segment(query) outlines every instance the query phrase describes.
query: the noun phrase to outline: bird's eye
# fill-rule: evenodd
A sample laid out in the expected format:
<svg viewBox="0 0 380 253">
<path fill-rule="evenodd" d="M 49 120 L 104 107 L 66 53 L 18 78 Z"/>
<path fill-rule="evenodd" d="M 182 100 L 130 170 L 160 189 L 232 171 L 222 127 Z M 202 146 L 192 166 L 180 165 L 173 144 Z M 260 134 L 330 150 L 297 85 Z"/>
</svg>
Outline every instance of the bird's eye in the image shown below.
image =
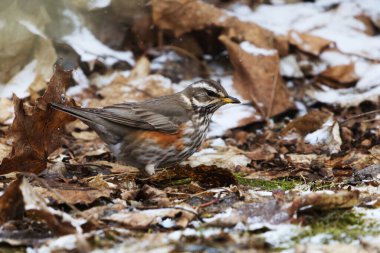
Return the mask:
<svg viewBox="0 0 380 253">
<path fill-rule="evenodd" d="M 215 92 L 208 90 L 206 90 L 207 95 L 213 97 L 217 97 L 217 94 Z"/>
</svg>

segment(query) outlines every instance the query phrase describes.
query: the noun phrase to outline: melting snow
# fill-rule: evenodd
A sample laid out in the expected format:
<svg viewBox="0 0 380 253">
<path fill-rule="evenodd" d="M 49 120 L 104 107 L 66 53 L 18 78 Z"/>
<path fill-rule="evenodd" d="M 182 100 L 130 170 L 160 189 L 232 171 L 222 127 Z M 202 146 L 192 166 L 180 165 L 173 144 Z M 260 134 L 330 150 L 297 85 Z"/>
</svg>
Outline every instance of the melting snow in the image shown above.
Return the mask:
<svg viewBox="0 0 380 253">
<path fill-rule="evenodd" d="M 47 39 L 46 35 L 33 23 L 27 20 L 19 20 L 18 22 L 22 25 L 26 27 L 30 32 L 39 36 L 45 39 Z"/>
<path fill-rule="evenodd" d="M 36 77 L 36 74 L 37 60 L 33 60 L 28 64 L 19 72 L 6 84 L 0 84 L 0 97 L 3 98 L 7 98 L 11 97 L 13 93 L 17 95 L 18 97 L 23 98 L 29 96 L 29 94 L 28 89 Z"/>
<path fill-rule="evenodd" d="M 367 71 L 359 81 L 356 86 L 356 88 L 365 90 L 371 88 L 375 86 L 380 86 L 380 64 L 376 64 L 371 66 L 367 69 Z"/>
<path fill-rule="evenodd" d="M 321 129 L 319 129 L 305 136 L 305 142 L 314 145 L 326 145 L 330 151 L 330 152 L 335 153 L 339 151 L 340 151 L 340 147 L 342 143 L 339 130 L 339 125 L 335 120 L 334 122 L 333 117 L 331 117 L 322 125 Z"/>
<path fill-rule="evenodd" d="M 371 101 L 376 101 L 380 95 L 380 85 L 368 90 L 363 92 L 355 88 L 339 89 L 338 90 L 330 88 L 326 86 L 321 86 L 322 90 L 310 90 L 306 93 L 313 98 L 321 102 L 329 104 L 338 104 L 345 107 L 352 106 L 357 106 L 362 102 L 366 100 Z"/>
<path fill-rule="evenodd" d="M 65 35 L 62 39 L 71 46 L 72 46 L 77 53 L 81 56 L 81 60 L 87 62 L 93 61 L 97 59 L 103 62 L 107 65 L 110 66 L 119 61 L 124 61 L 128 63 L 133 66 L 135 62 L 133 56 L 132 52 L 129 51 L 125 52 L 113 50 L 102 43 L 91 33 L 89 29 L 82 25 L 77 15 L 71 11 L 66 8 L 63 12 L 64 15 L 73 22 L 73 30 L 71 34 Z"/>
<path fill-rule="evenodd" d="M 283 5 L 261 5 L 254 10 L 245 5 L 240 4 L 236 4 L 231 7 L 229 13 L 243 21 L 254 22 L 278 34 L 286 35 L 291 30 L 295 30 L 301 32 L 306 32 L 335 42 L 338 48 L 343 52 L 350 54 L 358 55 L 372 59 L 380 60 L 380 36 L 369 36 L 364 33 L 365 27 L 364 23 L 357 19 L 356 16 L 362 13 L 368 13 L 372 16 L 377 17 L 380 15 L 379 1 L 368 1 L 356 0 L 354 1 L 342 1 L 337 10 L 325 10 L 324 5 L 320 4 L 306 3 L 299 3 Z"/>
<path fill-rule="evenodd" d="M 260 55 L 269 56 L 277 54 L 277 50 L 261 48 L 259 48 L 247 41 L 245 41 L 240 43 L 240 47 L 245 51 L 253 55 Z"/>
<path fill-rule="evenodd" d="M 56 239 L 50 240 L 47 243 L 47 244 L 37 249 L 29 248 L 27 248 L 26 252 L 29 253 L 50 253 L 52 252 L 65 250 L 69 251 L 73 250 L 77 248 L 78 236 L 78 235 L 73 234 L 71 235 L 62 236 Z"/>
<path fill-rule="evenodd" d="M 281 59 L 280 64 L 280 72 L 282 76 L 298 78 L 302 78 L 304 76 L 303 73 L 300 68 L 294 55 L 289 55 Z"/>
</svg>

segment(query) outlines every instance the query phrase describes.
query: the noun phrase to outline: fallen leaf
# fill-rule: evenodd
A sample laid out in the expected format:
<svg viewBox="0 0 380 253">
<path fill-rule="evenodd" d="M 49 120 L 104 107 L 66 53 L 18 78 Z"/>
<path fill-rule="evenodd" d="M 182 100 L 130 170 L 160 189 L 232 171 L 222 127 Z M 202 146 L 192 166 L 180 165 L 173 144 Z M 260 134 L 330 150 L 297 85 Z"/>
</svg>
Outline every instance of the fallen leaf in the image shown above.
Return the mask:
<svg viewBox="0 0 380 253">
<path fill-rule="evenodd" d="M 276 149 L 271 146 L 267 145 L 269 144 L 264 144 L 264 145 L 255 149 L 245 153 L 246 156 L 250 159 L 256 161 L 261 160 L 265 160 L 267 161 L 272 160 L 277 152 Z"/>
<path fill-rule="evenodd" d="M 22 193 L 20 190 L 20 186 L 22 182 L 22 178 L 18 178 L 18 179 L 14 181 L 6 188 L 5 192 L 1 195 L 0 200 L 0 225 L 1 225 L 10 220 L 23 218 L 22 217 L 22 216 L 25 210 L 24 209 L 24 205 Z"/>
<path fill-rule="evenodd" d="M 292 207 L 288 210 L 303 210 L 307 209 L 324 210 L 328 210 L 342 208 L 351 208 L 359 204 L 359 191 L 342 191 L 336 192 L 328 191 L 326 192 L 323 191 L 319 192 L 313 192 L 302 196 L 294 197 Z"/>
<path fill-rule="evenodd" d="M 120 74 L 117 74 L 110 83 L 98 90 L 98 94 L 105 99 L 95 99 L 91 100 L 89 105 L 97 107 L 118 103 L 122 103 L 126 101 L 131 102 L 135 102 L 142 101 L 156 97 L 173 94 L 174 90 L 170 86 L 171 82 L 169 79 L 157 74 L 149 75 L 150 67 L 149 59 L 142 57 L 137 62 L 135 67 L 131 72 L 130 76 L 126 77 Z"/>
<path fill-rule="evenodd" d="M 4 159 L 6 157 L 11 153 L 12 149 L 12 147 L 6 143 L 6 139 L 2 138 L 0 138 L 0 160 Z"/>
<path fill-rule="evenodd" d="M 182 228 L 186 227 L 188 223 L 194 219 L 195 215 L 195 211 L 188 205 L 182 204 L 183 205 L 173 208 L 164 208 L 132 211 L 124 210 L 118 212 L 102 218 L 102 220 L 118 222 L 129 228 L 134 229 L 144 229 L 159 224 L 168 227 L 163 224 L 166 220 L 170 220 L 170 227 L 177 227 Z"/>
<path fill-rule="evenodd" d="M 359 89 L 355 87 L 349 88 L 334 89 L 324 85 L 320 87 L 310 87 L 306 90 L 306 94 L 312 98 L 322 103 L 339 105 L 343 107 L 357 106 L 365 101 L 372 101 L 376 103 L 378 102 L 380 95 L 380 86 L 367 87 L 364 89 Z"/>
<path fill-rule="evenodd" d="M 316 36 L 306 33 L 302 33 L 295 31 L 290 31 L 288 36 L 289 42 L 290 44 L 295 46 L 299 49 L 303 51 L 311 54 L 317 56 L 325 49 L 329 47 L 329 46 L 333 44 L 333 42 L 329 40 Z"/>
<path fill-rule="evenodd" d="M 12 101 L 6 98 L 0 98 L 0 124 L 4 124 L 13 117 L 13 110 Z"/>
<path fill-rule="evenodd" d="M 230 146 L 220 147 L 218 149 L 210 148 L 206 148 L 199 151 L 195 153 L 185 161 L 184 160 L 183 164 L 187 164 L 193 167 L 198 167 L 213 166 L 226 169 L 233 170 L 238 166 L 245 166 L 250 163 L 251 160 L 246 156 L 244 151 L 240 150 L 237 148 Z"/>
<path fill-rule="evenodd" d="M 71 132 L 71 135 L 76 138 L 79 139 L 87 141 L 92 141 L 98 138 L 99 138 L 95 131 L 81 131 L 79 132 Z"/>
<path fill-rule="evenodd" d="M 238 92 L 246 99 L 250 100 L 255 106 L 263 117 L 271 117 L 285 111 L 293 106 L 289 93 L 280 75 L 279 62 L 280 62 L 279 57 L 277 52 L 273 50 L 267 50 L 262 48 L 258 48 L 251 44 L 243 42 L 239 45 L 231 40 L 226 36 L 223 35 L 219 38 L 226 47 L 229 53 L 230 60 L 235 70 L 234 73 L 234 85 Z M 250 52 L 250 48 L 254 48 L 256 52 Z M 243 43 L 246 43 L 242 46 L 247 48 L 245 49 L 241 48 Z"/>
<path fill-rule="evenodd" d="M 60 183 L 56 182 L 55 184 L 50 186 L 50 189 L 42 187 L 33 187 L 34 191 L 45 198 L 53 200 L 53 202 L 60 204 L 82 204 L 86 205 L 90 204 L 96 200 L 103 197 L 108 199 L 113 191 L 108 187 L 108 183 L 105 187 L 103 180 L 103 184 L 92 182 L 92 187 L 86 186 L 82 186 L 78 184 L 72 184 Z"/>
<path fill-rule="evenodd" d="M 208 70 L 206 64 L 195 56 L 193 53 L 181 48 L 173 46 L 170 46 L 161 51 L 158 57 L 152 60 L 151 67 L 153 73 L 159 74 L 169 78 L 175 83 L 179 83 L 183 80 L 190 80 L 196 78 L 208 78 Z"/>
<path fill-rule="evenodd" d="M 0 198 L 0 203 L 1 223 L 3 226 L 0 233 L 0 239 L 12 240 L 17 245 L 27 243 L 25 244 L 30 244 L 39 239 L 48 237 L 57 236 L 82 232 L 81 225 L 85 224 L 87 220 L 73 218 L 67 213 L 52 208 L 47 206 L 44 199 L 39 194 L 35 192 L 33 188 L 25 178 L 19 178 L 11 184 Z M 17 229 L 17 227 L 7 227 L 5 222 L 30 222 L 31 220 L 35 221 L 25 229 Z M 34 232 L 34 229 L 40 229 L 42 223 L 45 229 L 45 232 Z M 20 242 L 20 236 L 23 235 L 22 239 Z"/>
<path fill-rule="evenodd" d="M 260 47 L 269 49 L 276 48 L 280 51 L 281 55 L 285 55 L 288 49 L 286 40 L 281 36 L 276 36 L 270 31 L 252 22 L 243 22 L 236 18 L 230 15 L 225 11 L 205 2 L 197 0 L 152 0 L 153 14 L 152 14 L 154 23 L 162 29 L 172 30 L 177 37 L 187 32 L 195 30 L 202 30 L 208 27 L 219 27 L 224 29 L 224 32 L 228 38 L 236 38 L 242 41 L 246 40 Z"/>
<path fill-rule="evenodd" d="M 144 205 L 152 206 L 162 208 L 162 207 L 166 207 L 173 206 L 173 205 L 167 196 L 166 192 L 148 185 L 144 185 L 140 190 L 137 195 L 137 199 L 138 198 L 144 202 Z"/>
<path fill-rule="evenodd" d="M 31 115 L 26 113 L 22 100 L 14 96 L 15 117 L 7 137 L 13 137 L 13 144 L 11 156 L 8 158 L 4 158 L 0 166 L 0 174 L 4 174 L 15 171 L 38 173 L 44 170 L 47 164 L 47 157 L 57 148 L 61 145 L 60 139 L 62 130 L 61 126 L 66 122 L 73 120 L 73 118 L 64 113 L 54 110 L 47 105 L 52 102 L 62 103 L 62 97 L 65 92 L 66 86 L 69 82 L 71 78 L 71 71 L 64 71 L 60 65 L 56 63 L 55 68 L 55 72 L 44 95 L 40 98 L 32 109 Z M 66 101 L 65 104 L 73 104 Z"/>
<path fill-rule="evenodd" d="M 327 69 L 320 73 L 317 79 L 320 82 L 331 87 L 336 88 L 346 88 L 354 86 L 355 83 L 359 80 L 359 76 L 356 74 L 355 69 L 355 64 L 348 64 L 346 65 L 339 65 L 327 68 Z"/>
<path fill-rule="evenodd" d="M 364 32 L 368 35 L 370 36 L 374 36 L 375 34 L 375 28 L 372 22 L 373 22 L 370 17 L 364 14 L 360 14 L 354 17 L 361 22 L 364 26 L 365 28 Z"/>
<path fill-rule="evenodd" d="M 315 110 L 311 110 L 310 112 L 303 116 L 295 119 L 288 123 L 286 127 L 281 131 L 281 135 L 285 136 L 293 131 L 293 130 L 299 133 L 303 136 L 304 136 L 309 133 L 313 132 L 319 129 L 328 118 L 331 117 L 332 113 L 328 111 Z"/>
<path fill-rule="evenodd" d="M 318 145 L 322 147 L 322 149 L 328 150 L 331 154 L 339 152 L 341 150 L 342 140 L 340 136 L 340 132 L 339 123 L 330 116 L 323 124 L 321 128 L 305 136 L 305 142 L 314 145 Z"/>
</svg>

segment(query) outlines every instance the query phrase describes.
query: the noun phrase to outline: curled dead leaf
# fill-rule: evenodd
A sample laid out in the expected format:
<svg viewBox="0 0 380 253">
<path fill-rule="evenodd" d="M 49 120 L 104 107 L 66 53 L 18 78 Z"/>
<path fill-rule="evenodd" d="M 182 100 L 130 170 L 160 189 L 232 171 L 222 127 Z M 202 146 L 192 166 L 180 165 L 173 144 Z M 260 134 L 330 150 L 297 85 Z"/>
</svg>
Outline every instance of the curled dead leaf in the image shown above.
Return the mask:
<svg viewBox="0 0 380 253">
<path fill-rule="evenodd" d="M 309 53 L 318 57 L 320 53 L 331 45 L 333 44 L 333 42 L 329 40 L 316 36 L 306 33 L 302 33 L 295 31 L 290 31 L 288 35 L 289 43 L 295 46 L 302 51 Z"/>
<path fill-rule="evenodd" d="M 49 237 L 77 233 L 82 231 L 81 227 L 86 221 L 73 218 L 68 214 L 47 206 L 44 199 L 39 195 L 25 178 L 20 177 L 9 186 L 4 194 L 0 198 L 0 212 L 1 216 L 0 221 L 2 225 L 7 222 L 16 221 L 27 222 L 31 220 L 35 221 L 28 229 L 30 233 L 24 234 L 24 238 L 27 243 L 37 236 Z M 6 229 L 2 228 L 0 234 L 0 238 L 12 239 L 14 236 L 16 240 L 24 231 L 17 230 L 12 233 L 12 227 Z M 44 224 L 46 231 L 42 234 L 34 235 L 33 230 L 39 227 L 32 227 L 41 225 L 39 224 Z"/>
<path fill-rule="evenodd" d="M 356 74 L 355 69 L 355 64 L 351 63 L 352 64 L 334 66 L 327 69 L 320 73 L 317 79 L 320 82 L 334 88 L 346 88 L 351 87 L 359 80 L 359 76 Z"/>
<path fill-rule="evenodd" d="M 270 117 L 276 115 L 285 111 L 293 106 L 289 93 L 280 75 L 279 62 L 279 57 L 276 51 L 257 48 L 250 44 L 249 46 L 255 47 L 257 53 L 250 53 L 245 50 L 238 44 L 234 42 L 226 36 L 223 35 L 219 38 L 227 48 L 231 62 L 235 70 L 234 73 L 234 85 L 238 92 L 246 99 L 250 100 L 256 107 L 263 117 Z"/>
<path fill-rule="evenodd" d="M 310 208 L 318 210 L 328 210 L 342 208 L 351 208 L 359 204 L 359 191 L 345 191 L 333 192 L 329 191 L 325 192 L 315 192 L 300 196 L 294 198 L 292 206 L 289 210 L 303 210 L 307 208 Z"/>
<path fill-rule="evenodd" d="M 304 136 L 309 133 L 313 132 L 319 129 L 328 118 L 332 116 L 332 113 L 328 111 L 315 110 L 311 110 L 309 113 L 301 117 L 299 117 L 295 119 L 288 123 L 286 127 L 281 131 L 281 134 L 285 136 L 293 130 L 299 133 L 303 136 Z"/>
<path fill-rule="evenodd" d="M 61 145 L 60 139 L 62 130 L 61 125 L 74 119 L 64 113 L 54 110 L 47 105 L 52 102 L 63 103 L 69 105 L 73 104 L 69 101 L 62 101 L 67 85 L 71 78 L 71 71 L 66 71 L 58 64 L 56 64 L 54 74 L 50 81 L 47 89 L 43 96 L 37 101 L 30 115 L 25 111 L 23 101 L 14 96 L 15 117 L 7 137 L 13 138 L 13 143 L 12 152 L 9 158 L 4 158 L 0 166 L 0 174 L 4 174 L 15 171 L 38 173 L 44 170 L 47 164 L 47 157 L 57 148 Z"/>
<path fill-rule="evenodd" d="M 172 30 L 176 36 L 195 30 L 201 30 L 208 27 L 219 27 L 224 29 L 224 32 L 228 38 L 235 38 L 241 41 L 247 40 L 260 47 L 269 49 L 274 48 L 278 49 L 281 55 L 285 55 L 288 50 L 288 44 L 285 38 L 281 36 L 276 36 L 270 31 L 252 22 L 243 22 L 236 18 L 230 15 L 225 11 L 205 2 L 196 0 L 156 0 L 152 1 L 153 11 L 153 17 L 154 23 L 162 29 Z"/>
<path fill-rule="evenodd" d="M 189 206 L 185 204 L 181 204 L 183 205 L 173 208 L 165 208 L 146 210 L 137 210 L 133 211 L 123 210 L 118 212 L 102 218 L 104 220 L 108 221 L 112 221 L 120 223 L 129 228 L 136 229 L 144 229 L 156 225 L 160 225 L 164 227 L 174 227 L 185 228 L 189 222 L 195 218 L 195 211 Z M 167 223 L 164 222 L 167 221 Z"/>
</svg>

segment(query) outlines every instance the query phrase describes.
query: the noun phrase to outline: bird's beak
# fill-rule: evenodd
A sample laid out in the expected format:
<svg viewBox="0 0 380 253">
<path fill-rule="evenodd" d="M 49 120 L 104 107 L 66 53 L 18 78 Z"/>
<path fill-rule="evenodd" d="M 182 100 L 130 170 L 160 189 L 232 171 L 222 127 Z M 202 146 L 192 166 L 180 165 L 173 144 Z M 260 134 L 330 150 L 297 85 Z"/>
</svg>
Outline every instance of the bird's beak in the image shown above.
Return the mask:
<svg viewBox="0 0 380 253">
<path fill-rule="evenodd" d="M 221 100 L 222 102 L 227 104 L 230 103 L 240 103 L 240 100 L 236 98 L 228 96 L 228 97 L 221 98 Z"/>
</svg>

